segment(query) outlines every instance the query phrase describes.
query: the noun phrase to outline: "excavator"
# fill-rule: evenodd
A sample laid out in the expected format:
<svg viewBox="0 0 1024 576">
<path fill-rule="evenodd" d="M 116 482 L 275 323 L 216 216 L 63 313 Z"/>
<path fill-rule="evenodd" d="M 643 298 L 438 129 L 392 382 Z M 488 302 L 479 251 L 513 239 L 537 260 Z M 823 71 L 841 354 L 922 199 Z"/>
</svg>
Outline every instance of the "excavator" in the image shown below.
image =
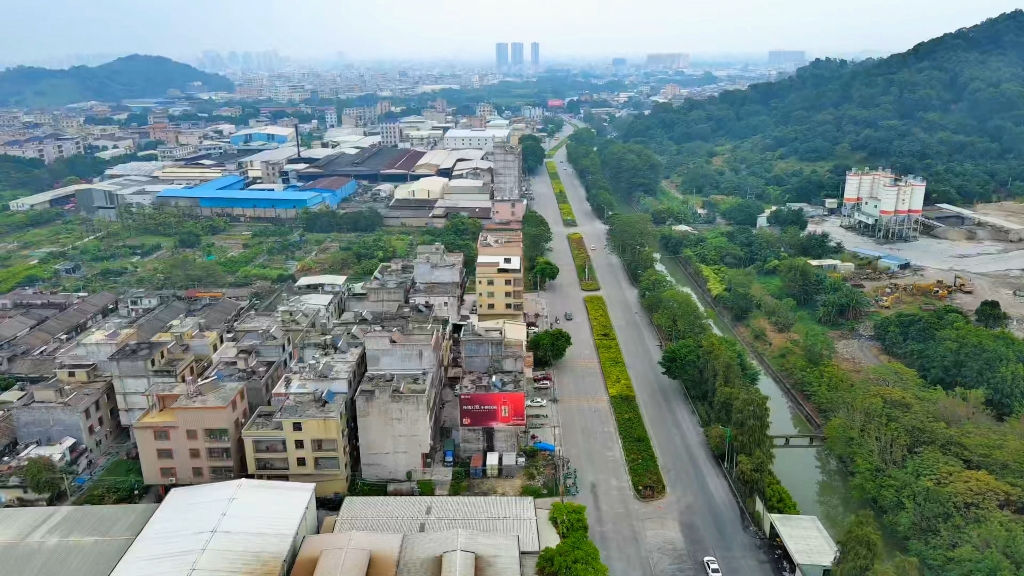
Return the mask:
<svg viewBox="0 0 1024 576">
<path fill-rule="evenodd" d="M 970 294 L 974 292 L 974 287 L 969 278 L 965 280 L 963 276 L 955 273 L 954 275 L 953 284 L 954 289 L 966 294 Z"/>
</svg>

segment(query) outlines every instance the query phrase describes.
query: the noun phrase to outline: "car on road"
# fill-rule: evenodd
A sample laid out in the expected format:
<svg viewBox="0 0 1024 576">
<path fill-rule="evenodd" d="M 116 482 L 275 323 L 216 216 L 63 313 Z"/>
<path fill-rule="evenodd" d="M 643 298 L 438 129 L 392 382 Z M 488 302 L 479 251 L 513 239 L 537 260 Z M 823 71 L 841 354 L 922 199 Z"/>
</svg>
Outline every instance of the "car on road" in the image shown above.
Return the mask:
<svg viewBox="0 0 1024 576">
<path fill-rule="evenodd" d="M 553 375 L 549 372 L 534 372 L 533 376 L 534 380 L 544 380 L 549 381 L 553 380 Z"/>
<path fill-rule="evenodd" d="M 528 407 L 545 407 L 547 403 L 547 400 L 540 398 L 532 398 L 527 400 L 525 404 Z"/>
<path fill-rule="evenodd" d="M 552 381 L 542 380 L 537 380 L 534 384 L 534 389 L 549 389 L 552 385 Z"/>
<path fill-rule="evenodd" d="M 703 563 L 707 576 L 722 576 L 722 573 L 719 567 L 717 560 L 713 557 L 706 557 L 703 559 Z"/>
<path fill-rule="evenodd" d="M 573 319 L 573 316 L 571 312 L 567 311 L 566 311 L 564 315 L 565 320 L 570 321 Z"/>
<path fill-rule="evenodd" d="M 596 251 L 596 244 L 592 244 L 590 247 L 590 248 L 592 251 Z"/>
</svg>

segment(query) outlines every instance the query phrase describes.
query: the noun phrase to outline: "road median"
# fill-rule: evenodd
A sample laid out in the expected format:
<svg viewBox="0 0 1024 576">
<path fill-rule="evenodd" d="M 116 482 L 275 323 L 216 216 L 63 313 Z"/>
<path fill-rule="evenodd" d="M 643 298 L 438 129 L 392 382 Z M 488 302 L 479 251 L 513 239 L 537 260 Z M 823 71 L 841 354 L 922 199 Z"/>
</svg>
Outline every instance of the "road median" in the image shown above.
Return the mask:
<svg viewBox="0 0 1024 576">
<path fill-rule="evenodd" d="M 647 430 L 642 417 L 616 335 L 609 316 L 604 298 L 595 294 L 584 298 L 601 367 L 617 427 L 633 491 L 639 498 L 647 500 L 662 497 L 665 492 L 664 480 Z"/>
<path fill-rule="evenodd" d="M 562 182 L 558 173 L 557 166 L 553 161 L 545 161 L 546 168 L 549 175 L 556 200 L 559 208 L 560 216 L 565 226 L 576 226 L 576 219 L 571 205 L 567 197 L 564 185 Z"/>
<path fill-rule="evenodd" d="M 571 252 L 580 286 L 583 291 L 598 291 L 600 287 L 583 235 L 577 232 L 567 234 L 567 239 L 569 243 Z"/>
</svg>

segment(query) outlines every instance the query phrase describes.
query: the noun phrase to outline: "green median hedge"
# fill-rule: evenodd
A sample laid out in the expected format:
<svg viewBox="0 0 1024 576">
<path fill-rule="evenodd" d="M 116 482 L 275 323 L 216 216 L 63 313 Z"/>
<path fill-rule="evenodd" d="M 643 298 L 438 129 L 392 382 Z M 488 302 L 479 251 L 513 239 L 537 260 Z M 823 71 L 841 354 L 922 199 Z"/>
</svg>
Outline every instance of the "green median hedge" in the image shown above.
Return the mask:
<svg viewBox="0 0 1024 576">
<path fill-rule="evenodd" d="M 553 158 L 558 151 L 567 143 L 567 139 L 563 138 L 553 147 L 546 153 L 546 158 Z"/>
<path fill-rule="evenodd" d="M 665 493 L 665 485 L 651 441 L 645 426 L 614 330 L 612 326 L 605 301 L 602 296 L 593 295 L 584 297 L 601 366 L 603 372 L 634 492 L 642 499 L 658 498 Z"/>
<path fill-rule="evenodd" d="M 560 215 L 564 225 L 569 226 L 576 226 L 576 220 L 570 203 L 567 197 L 564 186 L 560 179 L 555 162 L 547 161 L 546 168 L 550 178 L 555 197 L 559 207 Z"/>
<path fill-rule="evenodd" d="M 590 256 L 582 234 L 574 232 L 568 234 L 567 237 L 574 262 L 577 276 L 582 290 L 587 291 L 595 291 L 601 289 L 595 271 L 592 266 Z M 586 272 L 588 265 L 590 268 L 589 280 L 588 281 Z"/>
</svg>

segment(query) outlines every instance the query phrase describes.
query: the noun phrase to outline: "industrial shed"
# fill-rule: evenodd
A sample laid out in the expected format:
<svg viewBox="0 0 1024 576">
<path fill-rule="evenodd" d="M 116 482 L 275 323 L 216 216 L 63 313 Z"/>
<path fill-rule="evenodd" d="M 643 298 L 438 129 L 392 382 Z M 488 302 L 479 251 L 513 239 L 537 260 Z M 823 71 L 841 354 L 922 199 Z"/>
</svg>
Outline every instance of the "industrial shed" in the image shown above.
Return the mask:
<svg viewBox="0 0 1024 576">
<path fill-rule="evenodd" d="M 314 496 L 315 484 L 242 479 L 223 482 L 177 488 L 171 492 L 113 571 L 113 576 L 200 576 L 206 574 L 260 576 L 280 576 L 287 574 L 304 537 L 317 532 L 317 520 Z"/>
<path fill-rule="evenodd" d="M 339 511 L 334 532 L 370 532 L 411 534 L 423 532 L 431 533 L 455 530 L 469 530 L 483 533 L 513 535 L 518 537 L 520 551 L 525 552 L 540 552 L 536 511 L 533 498 L 492 496 L 478 497 L 415 496 L 378 497 L 347 497 Z"/>
<path fill-rule="evenodd" d="M 816 516 L 802 515 L 770 514 L 770 536 L 779 538 L 800 574 L 804 576 L 821 576 L 828 574 L 838 553 L 837 546 Z"/>
<path fill-rule="evenodd" d="M 0 509 L 0 576 L 108 576 L 159 506 L 154 504 L 79 507 L 63 506 Z"/>
</svg>

